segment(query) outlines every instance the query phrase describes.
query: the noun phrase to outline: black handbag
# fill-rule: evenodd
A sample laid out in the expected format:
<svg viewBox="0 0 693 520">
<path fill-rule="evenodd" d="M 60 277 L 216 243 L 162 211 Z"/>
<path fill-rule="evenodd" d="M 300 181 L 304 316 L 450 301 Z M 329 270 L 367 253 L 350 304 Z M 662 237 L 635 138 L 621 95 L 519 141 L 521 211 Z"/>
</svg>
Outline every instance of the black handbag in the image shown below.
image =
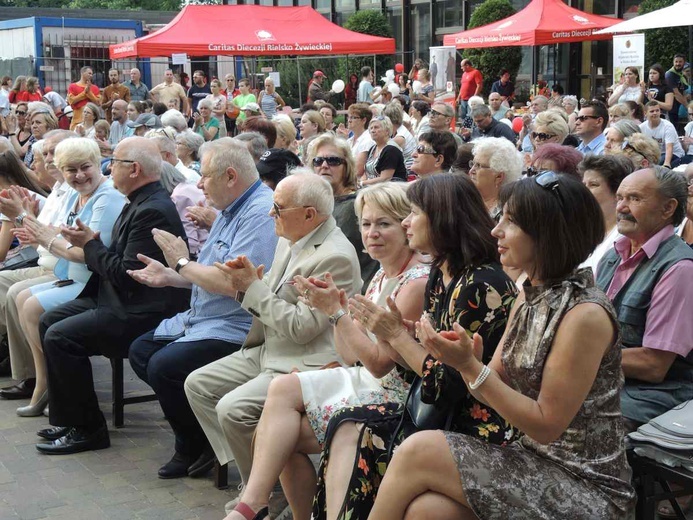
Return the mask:
<svg viewBox="0 0 693 520">
<path fill-rule="evenodd" d="M 390 460 L 395 446 L 395 443 L 402 429 L 407 416 L 410 418 L 417 430 L 449 430 L 451 426 L 454 415 L 453 410 L 449 407 L 437 407 L 433 404 L 424 403 L 421 399 L 421 395 L 422 377 L 417 377 L 411 385 L 410 389 L 405 402 L 404 411 L 388 447 L 388 460 Z"/>
<path fill-rule="evenodd" d="M 22 247 L 15 251 L 11 251 L 5 261 L 0 263 L 0 270 L 16 270 L 25 268 L 34 267 L 38 265 L 39 254 L 35 248 L 27 246 L 28 247 Z"/>
</svg>

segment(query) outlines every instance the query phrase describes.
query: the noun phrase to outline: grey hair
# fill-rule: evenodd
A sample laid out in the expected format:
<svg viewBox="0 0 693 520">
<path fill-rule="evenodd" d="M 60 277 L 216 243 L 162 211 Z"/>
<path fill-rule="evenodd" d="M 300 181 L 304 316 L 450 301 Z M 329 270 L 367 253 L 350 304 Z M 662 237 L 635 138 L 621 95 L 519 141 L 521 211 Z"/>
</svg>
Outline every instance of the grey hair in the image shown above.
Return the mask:
<svg viewBox="0 0 693 520">
<path fill-rule="evenodd" d="M 161 123 L 165 127 L 172 127 L 179 133 L 184 132 L 188 128 L 186 120 L 182 113 L 174 109 L 170 109 L 160 116 Z"/>
<path fill-rule="evenodd" d="M 484 101 L 482 97 L 480 96 L 471 96 L 467 101 L 467 102 L 470 107 L 475 106 L 484 105 Z"/>
<path fill-rule="evenodd" d="M 31 148 L 35 158 L 37 155 L 42 157 L 43 153 L 44 141 L 42 138 L 41 140 L 34 142 L 31 147 Z"/>
<path fill-rule="evenodd" d="M 177 185 L 187 182 L 185 176 L 174 167 L 174 166 L 167 162 L 163 162 L 160 180 L 162 187 L 167 191 L 170 196 Z"/>
<path fill-rule="evenodd" d="M 187 128 L 176 136 L 176 140 L 178 140 L 192 152 L 193 158 L 196 161 L 199 157 L 199 151 L 201 146 L 205 143 L 204 138 L 200 135 Z"/>
<path fill-rule="evenodd" d="M 511 183 L 520 179 L 523 167 L 523 159 L 522 155 L 509 140 L 504 138 L 488 137 L 475 141 L 473 151 L 474 158 L 479 154 L 486 154 L 489 158 L 489 167 L 495 171 L 504 173 L 504 177 L 503 185 Z"/>
<path fill-rule="evenodd" d="M 403 111 L 402 106 L 395 102 L 392 102 L 385 106 L 382 112 L 382 115 L 388 117 L 393 125 L 403 125 Z"/>
<path fill-rule="evenodd" d="M 147 132 L 144 137 L 153 141 L 157 146 L 160 152 L 165 152 L 171 154 L 176 158 L 175 142 L 169 138 L 161 134 L 153 133 L 160 129 L 155 129 Z"/>
<path fill-rule="evenodd" d="M 53 108 L 48 104 L 44 102 L 40 101 L 32 101 L 34 102 L 29 102 L 27 106 L 27 111 L 30 118 L 35 113 L 46 113 L 50 114 L 55 118 L 55 114 Z"/>
<path fill-rule="evenodd" d="M 206 98 L 199 101 L 197 107 L 198 109 L 202 107 L 203 107 L 207 108 L 211 110 L 213 108 L 214 104 L 211 99 L 206 99 Z"/>
<path fill-rule="evenodd" d="M 487 117 L 492 115 L 491 110 L 487 105 L 481 104 L 483 105 L 476 105 L 471 111 L 471 116 L 474 117 Z"/>
<path fill-rule="evenodd" d="M 613 124 L 609 126 L 616 130 L 625 138 L 630 137 L 632 134 L 640 132 L 640 128 L 638 124 L 633 120 L 629 119 L 623 119 L 625 120 L 620 120 Z"/>
<path fill-rule="evenodd" d="M 538 95 L 534 97 L 535 102 L 536 101 L 541 101 L 544 106 L 548 106 L 548 99 L 546 96 L 540 95 Z"/>
<path fill-rule="evenodd" d="M 576 107 L 578 106 L 578 100 L 576 96 L 572 95 L 564 95 L 561 102 L 570 104 Z"/>
<path fill-rule="evenodd" d="M 683 220 L 686 214 L 688 191 L 687 181 L 684 175 L 662 166 L 654 166 L 651 168 L 658 183 L 658 189 L 660 196 L 666 199 L 675 199 L 677 202 L 677 206 L 672 216 L 672 222 L 673 226 L 678 226 Z"/>
<path fill-rule="evenodd" d="M 204 143 L 200 149 L 200 153 L 201 159 L 209 154 L 209 166 L 216 175 L 220 175 L 230 167 L 234 168 L 238 174 L 240 180 L 249 186 L 260 178 L 254 160 L 245 144 L 236 138 L 225 137 Z"/>
<path fill-rule="evenodd" d="M 290 177 L 301 176 L 300 182 L 296 183 L 296 187 L 293 193 L 293 204 L 297 206 L 303 206 L 315 208 L 318 214 L 324 216 L 328 216 L 332 215 L 334 208 L 334 196 L 332 188 L 328 181 L 321 176 L 315 175 L 313 171 L 306 167 L 300 167 L 292 170 Z"/>
<path fill-rule="evenodd" d="M 268 149 L 266 138 L 258 132 L 243 132 L 232 139 L 243 142 L 248 149 L 255 163 L 259 162 L 260 158 Z"/>
<path fill-rule="evenodd" d="M 143 137 L 134 136 L 126 139 L 133 140 L 128 143 L 129 145 L 126 149 L 125 147 L 127 159 L 139 163 L 143 176 L 147 178 L 157 180 L 160 178 L 163 160 L 162 162 L 160 154 L 153 154 L 150 148 L 152 146 L 156 147 L 155 143 L 150 143 L 149 147 L 143 144 L 151 142 Z M 125 141 L 121 141 L 120 146 Z"/>
</svg>

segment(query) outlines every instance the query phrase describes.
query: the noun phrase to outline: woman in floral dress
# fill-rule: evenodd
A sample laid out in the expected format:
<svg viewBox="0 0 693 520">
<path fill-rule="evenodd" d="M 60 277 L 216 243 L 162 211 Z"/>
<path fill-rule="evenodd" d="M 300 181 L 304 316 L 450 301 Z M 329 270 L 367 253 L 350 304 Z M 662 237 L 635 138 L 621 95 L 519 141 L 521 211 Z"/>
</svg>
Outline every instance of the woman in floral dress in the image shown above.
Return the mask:
<svg viewBox="0 0 693 520">
<path fill-rule="evenodd" d="M 295 287 L 311 305 L 331 317 L 334 328 L 336 349 L 349 368 L 336 368 L 303 372 L 278 377 L 271 383 L 255 439 L 254 458 L 250 476 L 236 510 L 229 514 L 228 519 L 243 519 L 243 511 L 252 518 L 262 518 L 272 489 L 279 477 L 296 520 L 309 518 L 315 487 L 316 474 L 307 454 L 320 452 L 328 420 L 339 408 L 365 403 L 404 402 L 410 383 L 403 376 L 404 370 L 396 366 L 386 349 L 348 316 L 346 296 L 334 284 L 330 276 L 326 274 L 326 280 L 295 278 Z M 409 205 L 404 185 L 388 183 L 364 189 L 359 192 L 354 205 L 360 224 L 362 242 L 368 254 L 381 264 L 366 292 L 366 298 L 378 305 L 385 305 L 385 299 L 389 297 L 395 300 L 409 319 L 417 319 L 422 313 L 424 291 L 429 271 L 421 256 L 409 247 L 401 221 L 408 215 Z"/>
<path fill-rule="evenodd" d="M 620 341 L 614 309 L 605 294 L 595 287 L 591 268 L 577 269 L 604 237 L 604 225 L 598 202 L 577 179 L 549 172 L 519 181 L 501 195 L 505 213 L 494 230 L 503 265 L 520 269 L 530 275 L 512 311 L 508 328 L 491 362 L 481 361 L 474 355 L 486 341 L 476 334 L 471 340 L 457 324 L 454 337 L 439 334 L 425 319 L 416 324 L 417 332 L 427 350 L 458 372 L 477 398 L 491 406 L 525 435 L 503 448 L 455 432 L 423 431 L 408 438 L 394 455 L 369 519 L 388 520 L 425 517 L 427 511 L 435 510 L 435 518 L 454 519 L 622 520 L 633 518 L 635 497 L 624 449 L 624 432 L 620 407 L 620 390 L 623 384 Z"/>
<path fill-rule="evenodd" d="M 455 323 L 469 334 L 478 333 L 485 339 L 484 361 L 489 362 L 503 333 L 516 292 L 515 286 L 502 269 L 491 232 L 493 223 L 477 189 L 467 175 L 441 174 L 420 179 L 408 189 L 412 212 L 403 222 L 412 248 L 429 253 L 434 261 L 426 288 L 425 313 L 437 331 L 451 331 Z M 398 429 L 403 413 L 403 404 L 393 402 L 346 408 L 334 415 L 329 424 L 319 473 L 318 492 L 314 501 L 313 516 L 316 520 L 366 519 L 388 463 L 388 447 L 417 431 L 407 414 Z M 514 429 L 493 410 L 472 397 L 458 372 L 428 354 L 408 332 L 399 309 L 391 300 L 389 311 L 378 307 L 358 295 L 349 304 L 355 317 L 382 342 L 390 347 L 394 358 L 407 365 L 422 378 L 421 399 L 448 411 L 452 417 L 451 430 L 501 446 L 514 438 Z"/>
</svg>

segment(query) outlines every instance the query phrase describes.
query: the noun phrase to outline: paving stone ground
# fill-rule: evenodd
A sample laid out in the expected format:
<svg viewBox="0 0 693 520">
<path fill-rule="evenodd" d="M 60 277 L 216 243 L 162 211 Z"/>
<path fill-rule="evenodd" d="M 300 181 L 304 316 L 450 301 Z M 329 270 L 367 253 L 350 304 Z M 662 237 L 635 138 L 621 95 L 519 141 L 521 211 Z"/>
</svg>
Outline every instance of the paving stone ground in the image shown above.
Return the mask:
<svg viewBox="0 0 693 520">
<path fill-rule="evenodd" d="M 105 358 L 92 358 L 96 390 L 109 426 L 112 447 L 105 450 L 62 456 L 45 456 L 36 451 L 35 444 L 40 440 L 34 432 L 49 425 L 46 417 L 24 418 L 16 416 L 16 407 L 26 405 L 28 401 L 8 401 L 0 398 L 0 520 L 19 519 L 84 520 L 107 519 L 119 520 L 142 519 L 155 520 L 200 519 L 221 520 L 224 516 L 224 504 L 237 494 L 237 474 L 232 467 L 229 490 L 216 490 L 210 474 L 207 478 L 163 480 L 156 477 L 157 469 L 171 458 L 174 438 L 157 402 L 130 405 L 125 407 L 125 426 L 119 429 L 113 428 L 111 419 L 110 364 Z M 126 391 L 152 391 L 132 372 L 126 361 L 125 382 Z M 14 384 L 9 378 L 0 379 L 1 387 Z"/>
</svg>

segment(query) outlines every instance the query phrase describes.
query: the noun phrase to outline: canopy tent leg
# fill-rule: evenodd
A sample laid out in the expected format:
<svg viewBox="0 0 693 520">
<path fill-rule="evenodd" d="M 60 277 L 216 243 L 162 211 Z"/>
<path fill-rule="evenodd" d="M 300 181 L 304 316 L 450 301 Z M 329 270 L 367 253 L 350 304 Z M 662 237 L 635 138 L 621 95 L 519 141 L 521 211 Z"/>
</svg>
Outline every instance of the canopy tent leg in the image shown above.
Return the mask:
<svg viewBox="0 0 693 520">
<path fill-rule="evenodd" d="M 298 98 L 301 105 L 302 103 L 302 98 L 303 100 L 302 93 L 301 85 L 302 83 L 301 79 L 300 62 L 298 56 L 296 58 L 297 70 L 297 74 L 298 94 Z"/>
</svg>

